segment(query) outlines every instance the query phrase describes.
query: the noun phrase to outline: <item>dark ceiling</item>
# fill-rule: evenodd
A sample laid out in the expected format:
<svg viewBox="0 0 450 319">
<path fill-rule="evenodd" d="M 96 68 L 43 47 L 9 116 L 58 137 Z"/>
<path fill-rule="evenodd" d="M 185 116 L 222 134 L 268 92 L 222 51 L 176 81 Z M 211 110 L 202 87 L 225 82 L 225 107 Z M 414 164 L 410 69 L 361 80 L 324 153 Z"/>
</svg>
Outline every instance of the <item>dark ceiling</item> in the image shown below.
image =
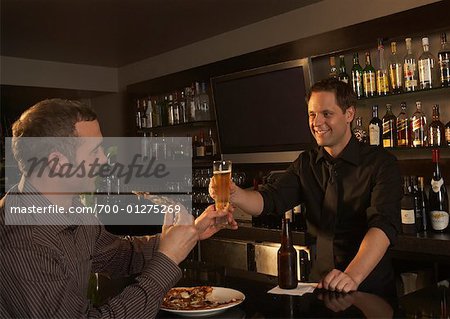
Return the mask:
<svg viewBox="0 0 450 319">
<path fill-rule="evenodd" d="M 320 1 L 321 0 L 1 0 L 1 55 L 33 59 L 115 67 L 120 67 L 153 56 L 259 21 Z"/>
</svg>

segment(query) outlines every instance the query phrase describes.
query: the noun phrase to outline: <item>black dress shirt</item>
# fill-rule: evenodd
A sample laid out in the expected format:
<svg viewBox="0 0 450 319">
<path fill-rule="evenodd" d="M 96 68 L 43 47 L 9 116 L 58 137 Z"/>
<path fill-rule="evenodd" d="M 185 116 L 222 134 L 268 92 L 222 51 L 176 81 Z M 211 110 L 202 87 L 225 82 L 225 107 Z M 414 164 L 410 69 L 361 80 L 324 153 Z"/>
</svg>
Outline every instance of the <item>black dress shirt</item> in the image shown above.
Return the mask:
<svg viewBox="0 0 450 319">
<path fill-rule="evenodd" d="M 165 255 L 157 251 L 160 236 L 119 237 L 107 232 L 102 225 L 69 225 L 52 225 L 5 225 L 5 209 L 11 206 L 22 207 L 29 207 L 33 205 L 44 207 L 51 204 L 48 199 L 37 192 L 29 183 L 25 182 L 22 188 L 14 187 L 0 202 L 0 318 L 154 318 L 158 312 L 164 295 L 181 278 L 181 269 Z M 125 288 L 121 293 L 99 307 L 93 307 L 87 298 L 89 277 L 92 272 L 108 273 L 111 277 L 138 274 L 134 283 Z M 76 199 L 72 205 L 82 205 Z M 60 219 L 66 217 L 56 216 Z"/>
<path fill-rule="evenodd" d="M 263 213 L 272 212 L 282 214 L 300 203 L 304 203 L 306 207 L 306 215 L 308 230 L 313 236 L 332 237 L 332 244 L 334 251 L 334 267 L 341 270 L 345 269 L 356 254 L 363 239 L 369 228 L 375 227 L 381 229 L 390 240 L 391 246 L 395 243 L 397 234 L 400 228 L 400 201 L 402 197 L 400 172 L 395 157 L 380 147 L 375 147 L 359 143 L 353 135 L 349 142 L 338 158 L 331 157 L 323 147 L 301 153 L 299 157 L 294 161 L 283 176 L 273 184 L 267 184 L 261 192 L 264 200 L 264 206 Z M 384 286 L 392 284 L 393 273 L 387 253 L 377 266 L 360 286 L 360 290 L 376 292 Z M 332 205 L 335 210 L 325 209 L 327 201 L 325 194 L 330 181 L 337 186 L 337 196 L 336 203 Z M 323 261 L 319 259 L 313 261 L 313 275 L 315 267 L 320 267 Z M 310 280 L 316 281 L 321 278 L 314 277 Z"/>
</svg>

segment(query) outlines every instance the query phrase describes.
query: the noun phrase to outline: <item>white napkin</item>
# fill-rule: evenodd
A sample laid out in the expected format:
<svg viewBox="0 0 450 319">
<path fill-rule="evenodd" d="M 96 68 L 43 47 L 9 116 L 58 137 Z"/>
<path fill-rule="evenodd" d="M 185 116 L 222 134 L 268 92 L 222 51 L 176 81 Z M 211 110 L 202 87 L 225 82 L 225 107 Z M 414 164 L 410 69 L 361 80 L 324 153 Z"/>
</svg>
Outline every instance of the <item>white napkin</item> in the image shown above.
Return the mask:
<svg viewBox="0 0 450 319">
<path fill-rule="evenodd" d="M 306 293 L 312 293 L 316 287 L 318 283 L 305 283 L 299 282 L 297 287 L 294 289 L 282 289 L 278 286 L 277 286 L 267 292 L 270 293 L 275 294 L 292 295 L 296 295 L 301 296 Z"/>
</svg>

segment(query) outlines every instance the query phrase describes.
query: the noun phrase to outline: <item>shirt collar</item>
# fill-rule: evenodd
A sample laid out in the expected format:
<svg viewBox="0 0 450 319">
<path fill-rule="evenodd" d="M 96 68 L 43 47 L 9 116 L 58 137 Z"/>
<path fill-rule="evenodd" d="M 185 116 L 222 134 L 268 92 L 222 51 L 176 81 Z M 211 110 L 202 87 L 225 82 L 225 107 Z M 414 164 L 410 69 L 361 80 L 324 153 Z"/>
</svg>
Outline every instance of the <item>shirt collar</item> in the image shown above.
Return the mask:
<svg viewBox="0 0 450 319">
<path fill-rule="evenodd" d="M 340 159 L 350 163 L 354 165 L 358 165 L 360 161 L 359 150 L 359 143 L 355 136 L 354 137 L 353 133 L 348 143 L 345 147 L 341 153 L 336 159 Z M 321 159 L 329 161 L 332 157 L 326 151 L 323 146 L 318 146 L 316 162 L 317 164 Z"/>
</svg>

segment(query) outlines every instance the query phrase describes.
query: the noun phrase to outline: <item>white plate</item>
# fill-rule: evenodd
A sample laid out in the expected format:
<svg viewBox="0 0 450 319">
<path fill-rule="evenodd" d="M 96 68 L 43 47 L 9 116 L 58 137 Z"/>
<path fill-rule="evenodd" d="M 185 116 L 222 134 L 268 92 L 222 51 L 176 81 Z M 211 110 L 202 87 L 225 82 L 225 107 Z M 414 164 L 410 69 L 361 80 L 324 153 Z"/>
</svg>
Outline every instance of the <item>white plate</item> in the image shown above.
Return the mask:
<svg viewBox="0 0 450 319">
<path fill-rule="evenodd" d="M 220 302 L 227 302 L 234 298 L 235 299 L 242 299 L 230 304 L 220 305 L 215 308 L 210 309 L 194 310 L 178 310 L 161 307 L 162 310 L 169 312 L 174 313 L 178 315 L 190 317 L 211 316 L 223 312 L 228 309 L 236 306 L 243 302 L 245 295 L 241 292 L 233 289 L 221 287 L 212 287 L 213 289 L 212 293 L 208 298 L 208 300 L 212 300 Z"/>
</svg>

